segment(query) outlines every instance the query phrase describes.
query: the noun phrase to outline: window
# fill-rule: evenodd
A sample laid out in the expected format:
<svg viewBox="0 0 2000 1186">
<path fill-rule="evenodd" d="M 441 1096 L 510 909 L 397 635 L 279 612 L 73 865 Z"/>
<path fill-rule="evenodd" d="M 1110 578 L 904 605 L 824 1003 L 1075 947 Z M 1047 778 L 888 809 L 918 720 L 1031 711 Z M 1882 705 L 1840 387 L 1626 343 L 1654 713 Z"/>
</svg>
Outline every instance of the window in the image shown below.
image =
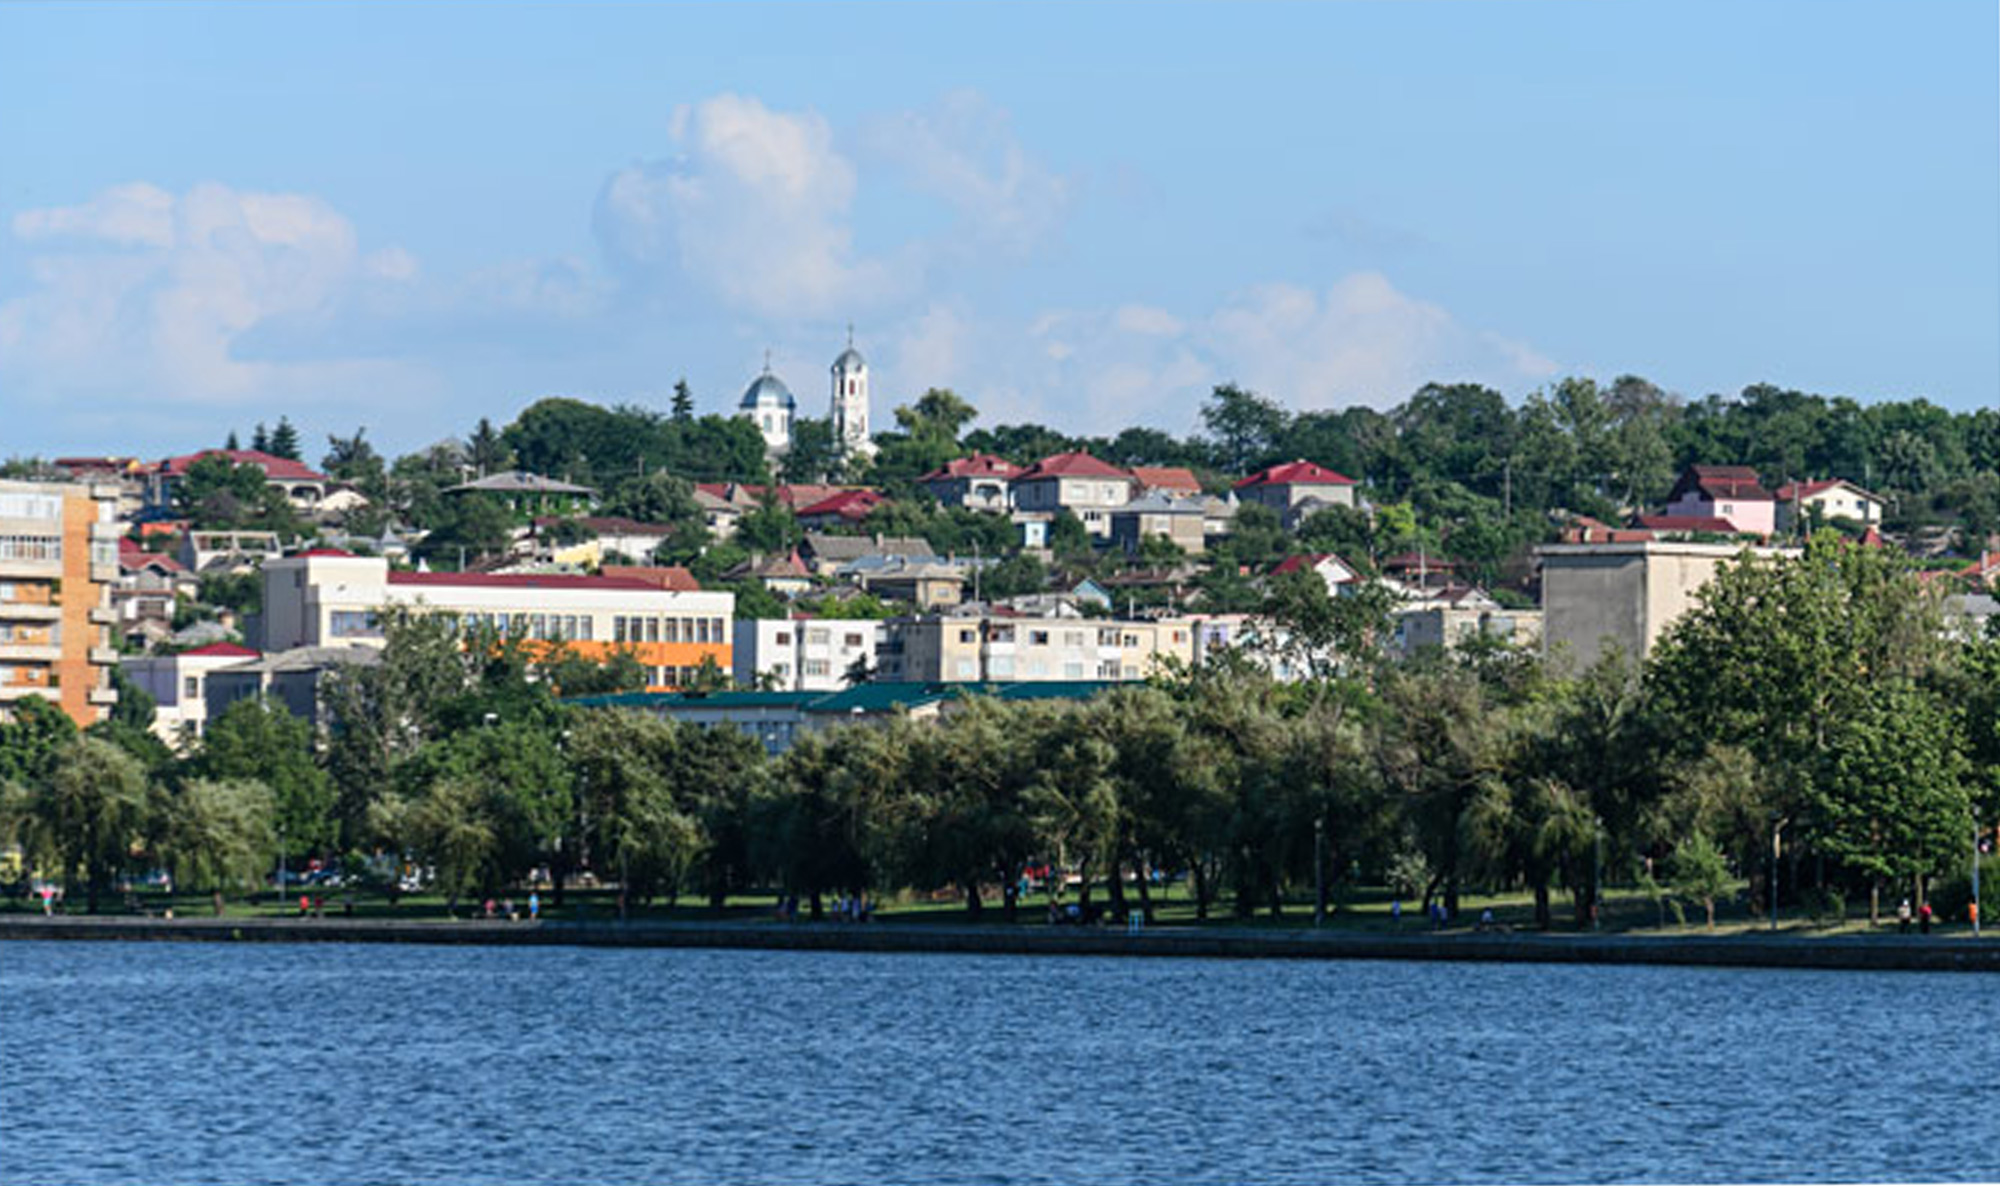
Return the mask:
<svg viewBox="0 0 2000 1186">
<path fill-rule="evenodd" d="M 1080 647 L 1084 645 L 1085 632 L 1078 630 L 1066 630 L 1063 635 L 1063 646 L 1068 647 Z"/>
<path fill-rule="evenodd" d="M 969 628 L 961 628 L 957 633 L 957 642 L 964 644 L 970 644 L 976 642 L 977 638 L 977 630 Z"/>
<path fill-rule="evenodd" d="M 1115 680 L 1119 678 L 1121 668 L 1119 662 L 1115 661 L 1100 662 L 1098 669 L 1098 679 L 1103 680 Z"/>
<path fill-rule="evenodd" d="M 24 535 L 0 535 L 0 560 L 49 561 L 60 561 L 62 557 L 62 542 L 60 537 L 51 537 Z"/>
<path fill-rule="evenodd" d="M 645 620 L 646 642 L 660 642 L 660 619 L 648 616 Z M 674 624 L 669 619 L 669 628 Z"/>
<path fill-rule="evenodd" d="M 1141 644 L 1139 638 L 1136 634 L 1128 634 L 1123 635 L 1123 646 L 1128 648 L 1137 647 Z"/>
<path fill-rule="evenodd" d="M 1034 646 L 1049 646 L 1050 633 L 1048 630 L 1030 630 L 1029 635 L 1029 645 Z"/>
<path fill-rule="evenodd" d="M 531 615 L 529 637 L 533 639 L 544 640 L 548 638 L 548 620 L 546 615 L 540 614 Z"/>
<path fill-rule="evenodd" d="M 860 648 L 863 644 L 863 635 L 859 633 L 849 633 L 844 636 L 844 644 L 845 648 L 850 649 Z"/>
<path fill-rule="evenodd" d="M 697 635 L 695 641 L 704 644 L 711 642 L 709 635 L 709 623 L 707 619 L 696 619 Z"/>
<path fill-rule="evenodd" d="M 199 697 L 199 678 L 191 675 L 183 678 L 183 690 L 182 695 L 184 699 L 192 700 Z"/>
<path fill-rule="evenodd" d="M 626 626 L 626 618 L 621 615 L 613 616 L 613 642 L 625 642 L 627 637 Z"/>
<path fill-rule="evenodd" d="M 825 628 L 816 628 L 808 630 L 806 638 L 808 645 L 822 646 L 828 644 L 830 637 L 830 631 Z"/>
<path fill-rule="evenodd" d="M 334 638 L 377 637 L 381 633 L 376 615 L 370 611 L 335 611 L 330 614 L 329 633 Z"/>
<path fill-rule="evenodd" d="M 1084 665 L 1080 662 L 1065 662 L 1063 670 L 1064 678 L 1070 680 L 1081 680 L 1084 675 Z"/>
<path fill-rule="evenodd" d="M 789 631 L 778 631 L 774 637 L 774 645 L 783 647 L 787 647 L 791 645 L 791 635 Z"/>
<path fill-rule="evenodd" d="M 726 632 L 724 619 L 717 617 L 711 619 L 711 641 L 719 644 L 726 641 Z"/>
<path fill-rule="evenodd" d="M 664 641 L 677 644 L 680 640 L 680 619 L 670 617 L 664 620 Z M 649 641 L 660 641 L 662 637 L 659 619 L 649 619 Z"/>
<path fill-rule="evenodd" d="M 823 659 L 807 659 L 802 666 L 803 674 L 808 677 L 817 676 L 826 676 L 830 674 L 830 662 Z"/>
</svg>

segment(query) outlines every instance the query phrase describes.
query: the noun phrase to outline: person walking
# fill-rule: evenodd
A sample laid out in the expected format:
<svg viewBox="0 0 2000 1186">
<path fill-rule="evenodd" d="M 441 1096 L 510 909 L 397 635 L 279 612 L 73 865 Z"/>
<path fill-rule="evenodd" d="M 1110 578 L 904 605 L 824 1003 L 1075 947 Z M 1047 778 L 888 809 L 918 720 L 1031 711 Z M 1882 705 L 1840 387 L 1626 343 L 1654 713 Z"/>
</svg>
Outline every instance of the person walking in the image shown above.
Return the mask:
<svg viewBox="0 0 2000 1186">
<path fill-rule="evenodd" d="M 1930 903 L 1926 902 L 1918 908 L 1919 933 L 1926 935 L 1930 933 L 1933 919 L 1933 912 Z"/>
<path fill-rule="evenodd" d="M 530 921 L 538 921 L 540 904 L 538 892 L 531 891 L 528 901 L 528 908 Z"/>
<path fill-rule="evenodd" d="M 1897 915 L 1900 932 L 1905 934 L 1909 932 L 1912 915 L 1909 899 L 1905 898 L 1900 901 L 1897 911 Z"/>
</svg>

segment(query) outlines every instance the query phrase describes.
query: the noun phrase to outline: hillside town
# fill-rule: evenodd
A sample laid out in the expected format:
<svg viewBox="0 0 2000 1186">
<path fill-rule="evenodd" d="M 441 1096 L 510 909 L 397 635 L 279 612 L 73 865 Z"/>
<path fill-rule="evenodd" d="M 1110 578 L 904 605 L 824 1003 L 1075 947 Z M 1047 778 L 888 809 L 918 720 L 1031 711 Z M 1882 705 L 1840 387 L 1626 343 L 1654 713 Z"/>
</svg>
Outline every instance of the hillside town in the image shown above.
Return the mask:
<svg viewBox="0 0 2000 1186">
<path fill-rule="evenodd" d="M 1234 658 L 1284 681 L 1337 670 L 1344 657 L 1306 605 L 1366 605 L 1391 655 L 1473 646 L 1535 652 L 1583 669 L 1613 650 L 1641 660 L 1721 566 L 1740 554 L 1783 555 L 1819 529 L 1913 557 L 1959 631 L 1975 635 L 1994 612 L 1993 458 L 1961 459 L 1980 482 L 1959 521 L 1912 510 L 1933 493 L 1861 456 L 1869 485 L 1814 458 L 1783 456 L 1780 470 L 1716 456 L 1710 440 L 1674 471 L 1667 428 L 1754 421 L 1801 397 L 1764 388 L 1684 409 L 1638 379 L 1603 390 L 1573 379 L 1524 408 L 1511 455 L 1474 481 L 1343 469 L 1366 433 L 1490 429 L 1509 412 L 1490 390 L 1428 387 L 1395 413 L 1288 414 L 1256 394 L 1221 387 L 1204 412 L 1205 435 L 1184 441 L 1137 427 L 1109 441 L 1073 440 L 1036 425 L 967 432 L 977 410 L 938 389 L 895 411 L 896 431 L 873 432 L 869 366 L 851 340 L 832 362 L 826 418 L 813 420 L 767 362 L 728 416 L 696 416 L 685 383 L 658 412 L 543 400 L 501 431 L 483 419 L 469 435 L 387 463 L 358 430 L 310 465 L 289 418 L 251 437 L 157 459 L 115 455 L 10 460 L 0 498 L 5 543 L 0 708 L 43 695 L 83 727 L 138 699 L 162 743 L 184 750 L 236 699 L 270 696 L 307 721 L 324 722 L 319 688 L 331 671 L 376 660 L 390 612 L 436 613 L 575 665 L 566 696 L 608 696 L 678 720 L 734 723 L 781 749 L 798 728 L 939 704 L 968 687 L 1063 698 Z M 1600 453 L 1564 485 L 1525 421 L 1556 419 L 1555 445 Z M 1966 446 L 1899 431 L 1879 451 L 1929 450 L 1931 469 Z M 1964 418 L 1988 455 L 1998 437 L 1990 410 Z M 1317 444 L 1317 457 L 1283 456 L 1294 438 Z M 1617 439 L 1642 439 L 1631 460 L 1609 453 Z"/>
</svg>

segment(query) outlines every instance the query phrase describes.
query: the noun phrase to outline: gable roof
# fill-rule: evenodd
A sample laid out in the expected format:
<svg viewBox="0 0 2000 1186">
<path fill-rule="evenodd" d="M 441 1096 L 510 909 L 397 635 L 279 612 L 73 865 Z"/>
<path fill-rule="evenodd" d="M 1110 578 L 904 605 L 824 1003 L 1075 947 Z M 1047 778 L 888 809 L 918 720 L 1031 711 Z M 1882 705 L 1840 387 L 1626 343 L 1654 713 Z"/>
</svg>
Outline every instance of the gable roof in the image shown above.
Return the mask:
<svg viewBox="0 0 2000 1186">
<path fill-rule="evenodd" d="M 504 471 L 444 489 L 443 493 L 476 492 L 566 494 L 594 495 L 595 489 L 523 471 Z"/>
<path fill-rule="evenodd" d="M 297 461 L 250 449 L 222 449 L 218 448 L 167 458 L 155 467 L 156 472 L 168 476 L 182 476 L 195 463 L 206 458 L 219 457 L 237 465 L 250 465 L 259 469 L 269 478 L 283 480 L 327 481 L 327 477 Z"/>
<path fill-rule="evenodd" d="M 186 567 L 173 557 L 164 553 L 147 552 L 139 543 L 127 535 L 118 540 L 118 560 L 121 568 L 132 570 L 155 568 L 165 572 L 178 573 L 187 572 Z"/>
<path fill-rule="evenodd" d="M 210 657 L 259 658 L 262 652 L 233 642 L 218 641 L 180 652 L 180 657 Z"/>
<path fill-rule="evenodd" d="M 1726 498 L 1738 501 L 1772 501 L 1772 495 L 1763 488 L 1755 469 L 1745 466 L 1718 466 L 1692 465 L 1683 473 L 1668 497 L 1669 502 L 1677 501 L 1689 492 L 1697 492 L 1710 501 Z"/>
<path fill-rule="evenodd" d="M 1844 488 L 1875 502 L 1884 501 L 1865 489 L 1846 479 L 1836 478 L 1800 483 L 1788 483 L 1779 487 L 1774 495 L 1779 502 L 1808 499 L 1836 488 Z"/>
<path fill-rule="evenodd" d="M 1011 479 L 1024 472 L 1022 467 L 992 454 L 975 453 L 966 457 L 956 458 L 917 479 L 921 482 L 941 481 L 960 478 L 988 477 L 992 478 Z"/>
<path fill-rule="evenodd" d="M 599 576 L 616 580 L 638 581 L 671 591 L 680 592 L 699 592 L 702 588 L 700 582 L 687 568 L 675 565 L 653 566 L 604 565 L 599 568 Z"/>
<path fill-rule="evenodd" d="M 1183 467 L 1167 467 L 1133 466 L 1130 470 L 1131 475 L 1143 488 L 1191 494 L 1200 494 L 1202 489 L 1199 481 L 1190 469 Z"/>
<path fill-rule="evenodd" d="M 1129 473 L 1084 451 L 1070 451 L 1045 457 L 1016 476 L 1019 481 L 1066 477 L 1097 477 L 1131 479 Z"/>
<path fill-rule="evenodd" d="M 936 555 L 928 541 L 920 537 L 842 536 L 819 533 L 806 533 L 802 547 L 816 559 L 831 562 L 847 561 L 870 555 L 887 555 L 932 558 Z"/>
<path fill-rule="evenodd" d="M 1337 472 L 1302 459 L 1267 467 L 1235 483 L 1234 490 L 1279 485 L 1315 485 L 1350 486 L 1355 484 L 1354 480 Z"/>
<path fill-rule="evenodd" d="M 1640 514 L 1634 518 L 1638 526 L 1650 531 L 1736 535 L 1745 533 L 1728 519 L 1712 516 L 1665 515 Z"/>
<path fill-rule="evenodd" d="M 796 509 L 795 513 L 800 516 L 813 516 L 836 515 L 847 520 L 860 521 L 875 507 L 889 500 L 877 491 L 864 489 L 860 490 L 845 490 Z"/>
<path fill-rule="evenodd" d="M 1287 557 L 1271 570 L 1270 576 L 1280 576 L 1299 571 L 1317 571 L 1322 564 L 1331 560 L 1352 577 L 1355 571 L 1335 554 L 1331 553 L 1320 554 L 1298 554 Z"/>
</svg>

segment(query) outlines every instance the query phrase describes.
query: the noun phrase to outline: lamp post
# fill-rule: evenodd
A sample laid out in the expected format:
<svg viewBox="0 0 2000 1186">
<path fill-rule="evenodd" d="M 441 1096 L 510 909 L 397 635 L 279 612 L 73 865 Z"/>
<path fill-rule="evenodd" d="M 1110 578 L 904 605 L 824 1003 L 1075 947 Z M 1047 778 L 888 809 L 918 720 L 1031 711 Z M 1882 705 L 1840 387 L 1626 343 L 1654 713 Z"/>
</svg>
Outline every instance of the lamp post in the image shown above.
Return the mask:
<svg viewBox="0 0 2000 1186">
<path fill-rule="evenodd" d="M 1774 933 L 1778 930 L 1778 872 L 1781 855 L 1781 833 L 1787 819 L 1774 813 L 1772 817 L 1772 835 L 1769 878 L 1769 930 Z"/>
<path fill-rule="evenodd" d="M 1322 924 L 1325 912 L 1326 899 L 1323 864 L 1323 844 L 1324 818 L 1314 818 L 1314 836 L 1315 840 L 1314 855 L 1316 894 L 1314 917 L 1314 924 L 1316 928 Z"/>
<path fill-rule="evenodd" d="M 1972 873 L 1971 877 L 1972 901 L 1970 912 L 1973 934 L 1976 939 L 1980 935 L 1981 925 L 1979 908 L 1980 902 L 1980 876 L 1981 856 L 1985 846 L 1979 825 L 1975 822 L 1973 833 Z"/>
<path fill-rule="evenodd" d="M 286 876 L 286 860 L 284 830 L 282 820 L 277 826 L 277 835 L 278 843 L 277 862 L 278 866 L 276 896 L 281 909 L 287 895 Z"/>
</svg>

